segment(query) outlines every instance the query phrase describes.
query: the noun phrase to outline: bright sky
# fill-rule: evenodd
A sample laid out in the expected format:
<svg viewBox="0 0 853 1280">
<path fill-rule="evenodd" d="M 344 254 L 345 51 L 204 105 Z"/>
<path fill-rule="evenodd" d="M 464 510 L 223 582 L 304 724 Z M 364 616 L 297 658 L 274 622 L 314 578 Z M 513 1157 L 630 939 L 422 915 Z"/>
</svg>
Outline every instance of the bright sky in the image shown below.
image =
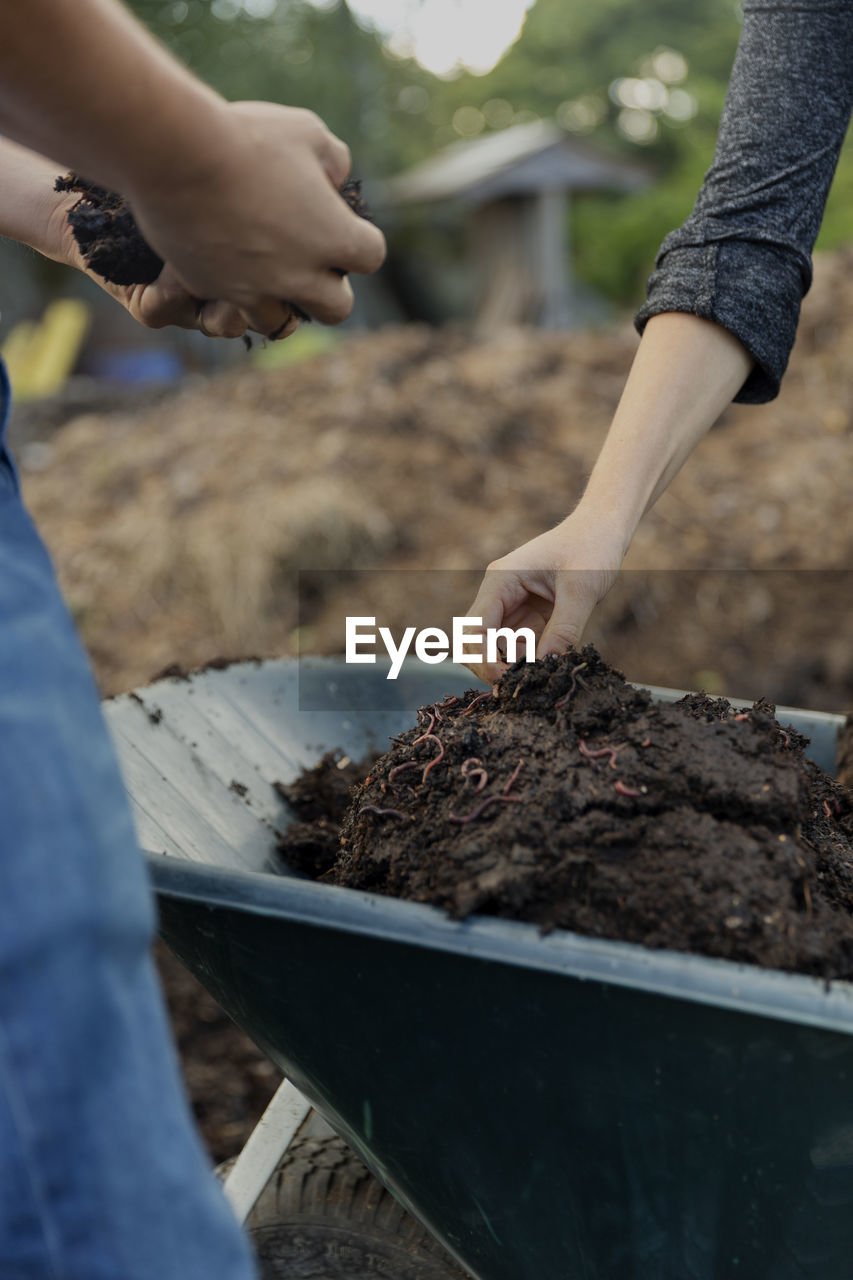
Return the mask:
<svg viewBox="0 0 853 1280">
<path fill-rule="evenodd" d="M 349 0 L 351 10 L 360 20 L 373 25 L 385 35 L 392 51 L 402 56 L 413 56 L 428 70 L 438 75 L 445 75 L 462 66 L 478 74 L 487 72 L 518 37 L 527 11 L 535 0 Z"/>
</svg>

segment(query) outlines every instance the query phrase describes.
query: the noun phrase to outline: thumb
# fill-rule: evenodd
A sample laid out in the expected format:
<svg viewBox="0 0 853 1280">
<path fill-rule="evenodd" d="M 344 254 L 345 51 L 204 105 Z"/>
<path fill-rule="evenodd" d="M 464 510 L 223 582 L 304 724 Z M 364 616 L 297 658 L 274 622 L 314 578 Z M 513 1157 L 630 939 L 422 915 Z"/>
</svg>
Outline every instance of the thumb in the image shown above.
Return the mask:
<svg viewBox="0 0 853 1280">
<path fill-rule="evenodd" d="M 165 264 L 158 277 L 153 283 L 139 289 L 138 298 L 138 319 L 144 326 L 157 329 L 172 325 L 191 329 L 197 327 L 198 301 L 186 290 L 169 264 Z"/>
</svg>

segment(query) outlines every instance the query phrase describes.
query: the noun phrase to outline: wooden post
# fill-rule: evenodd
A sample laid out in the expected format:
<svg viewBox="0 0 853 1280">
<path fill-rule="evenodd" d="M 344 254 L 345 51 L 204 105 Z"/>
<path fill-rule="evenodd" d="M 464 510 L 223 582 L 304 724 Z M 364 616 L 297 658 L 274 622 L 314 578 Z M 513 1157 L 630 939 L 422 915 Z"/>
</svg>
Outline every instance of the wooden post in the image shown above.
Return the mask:
<svg viewBox="0 0 853 1280">
<path fill-rule="evenodd" d="M 568 216 L 568 198 L 565 190 L 542 190 L 535 198 L 535 243 L 533 247 L 537 266 L 536 274 L 539 303 L 536 323 L 545 329 L 559 329 L 568 327 L 571 321 L 571 285 L 567 238 Z"/>
<path fill-rule="evenodd" d="M 550 328 L 565 328 L 571 321 L 571 291 L 565 244 L 568 203 L 565 191 L 554 190 L 496 200 L 473 210 L 471 220 L 471 252 L 475 281 L 474 320 L 477 333 L 489 333 L 509 326 L 530 324 Z"/>
</svg>

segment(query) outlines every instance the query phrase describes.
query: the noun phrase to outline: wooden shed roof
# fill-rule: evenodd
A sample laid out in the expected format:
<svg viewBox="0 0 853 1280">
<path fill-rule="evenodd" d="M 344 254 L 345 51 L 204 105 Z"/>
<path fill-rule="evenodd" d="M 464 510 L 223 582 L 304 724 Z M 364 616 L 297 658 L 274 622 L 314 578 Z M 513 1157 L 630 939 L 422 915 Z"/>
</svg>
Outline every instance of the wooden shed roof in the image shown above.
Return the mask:
<svg viewBox="0 0 853 1280">
<path fill-rule="evenodd" d="M 509 196 L 552 190 L 633 190 L 650 183 L 650 173 L 645 166 L 608 154 L 595 145 L 568 134 L 553 121 L 541 120 L 511 127 L 476 139 L 452 143 L 429 159 L 386 182 L 383 193 L 386 203 L 401 205 L 455 199 L 474 205 Z"/>
</svg>

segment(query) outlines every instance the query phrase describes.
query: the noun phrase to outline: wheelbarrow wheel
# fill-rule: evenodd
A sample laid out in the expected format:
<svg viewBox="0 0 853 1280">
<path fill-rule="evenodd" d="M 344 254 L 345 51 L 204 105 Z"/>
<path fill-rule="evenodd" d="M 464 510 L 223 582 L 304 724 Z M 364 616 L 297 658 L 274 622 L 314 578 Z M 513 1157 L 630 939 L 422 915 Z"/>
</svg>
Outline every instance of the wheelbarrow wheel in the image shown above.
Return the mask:
<svg viewBox="0 0 853 1280">
<path fill-rule="evenodd" d="M 313 1112 L 283 1156 L 246 1222 L 256 1254 L 261 1280 L 379 1280 L 465 1280 L 466 1274 L 410 1214 L 405 1211 L 347 1145 Z"/>
</svg>

